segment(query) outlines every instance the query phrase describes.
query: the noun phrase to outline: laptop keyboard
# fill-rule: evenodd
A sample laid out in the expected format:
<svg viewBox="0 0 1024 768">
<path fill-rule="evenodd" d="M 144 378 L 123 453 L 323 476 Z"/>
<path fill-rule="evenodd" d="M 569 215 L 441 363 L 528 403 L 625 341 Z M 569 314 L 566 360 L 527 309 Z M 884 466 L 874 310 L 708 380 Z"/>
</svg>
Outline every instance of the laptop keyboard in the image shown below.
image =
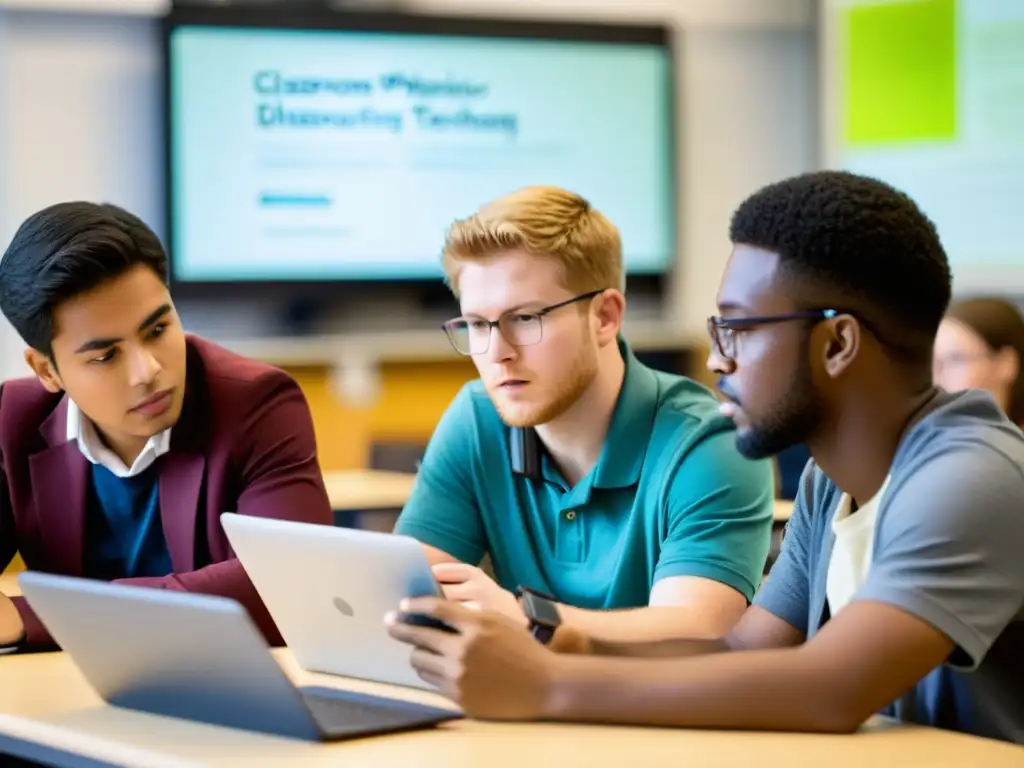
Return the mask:
<svg viewBox="0 0 1024 768">
<path fill-rule="evenodd" d="M 461 714 L 454 711 L 366 694 L 319 687 L 308 687 L 300 689 L 303 700 L 323 733 L 328 738 L 371 734 L 430 727 L 444 721 L 460 718 Z"/>
</svg>

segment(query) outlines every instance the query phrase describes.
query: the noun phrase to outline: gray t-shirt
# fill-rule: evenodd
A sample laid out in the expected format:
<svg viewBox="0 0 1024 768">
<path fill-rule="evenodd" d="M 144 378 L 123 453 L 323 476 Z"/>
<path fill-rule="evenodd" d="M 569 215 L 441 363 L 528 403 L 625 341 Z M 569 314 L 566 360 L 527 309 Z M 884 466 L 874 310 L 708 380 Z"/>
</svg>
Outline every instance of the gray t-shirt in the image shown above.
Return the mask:
<svg viewBox="0 0 1024 768">
<path fill-rule="evenodd" d="M 885 602 L 909 612 L 943 631 L 957 646 L 950 659 L 882 713 L 908 721 L 1024 744 L 1024 436 L 987 394 L 971 391 L 955 395 L 942 394 L 931 410 L 906 433 L 894 457 L 889 483 L 878 507 L 872 558 L 867 577 L 852 599 Z M 827 575 L 834 539 L 831 522 L 842 493 L 812 461 L 806 467 L 779 557 L 754 602 L 811 638 L 829 618 L 826 596 Z"/>
</svg>

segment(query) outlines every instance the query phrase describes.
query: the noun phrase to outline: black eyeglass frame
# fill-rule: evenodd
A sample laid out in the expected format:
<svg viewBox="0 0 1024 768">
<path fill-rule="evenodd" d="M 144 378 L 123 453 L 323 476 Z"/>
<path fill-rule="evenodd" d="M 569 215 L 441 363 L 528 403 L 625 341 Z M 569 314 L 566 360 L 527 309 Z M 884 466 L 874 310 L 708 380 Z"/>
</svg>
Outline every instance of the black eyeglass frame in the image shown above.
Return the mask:
<svg viewBox="0 0 1024 768">
<path fill-rule="evenodd" d="M 735 354 L 735 335 L 730 336 L 729 346 L 733 349 L 727 353 L 720 331 L 725 330 L 729 331 L 744 330 L 764 325 L 800 320 L 813 320 L 818 321 L 832 318 L 843 313 L 839 310 L 833 309 L 815 309 L 783 314 L 741 317 L 734 317 L 712 316 L 708 318 L 707 325 L 709 336 L 717 352 L 723 357 L 732 360 Z"/>
<path fill-rule="evenodd" d="M 536 342 L 514 345 L 512 346 L 532 346 L 540 343 L 543 339 L 543 317 L 558 309 L 598 296 L 608 289 L 599 289 L 574 296 L 570 298 L 534 311 L 522 311 L 516 310 L 504 312 L 497 320 L 488 320 L 482 317 L 472 316 L 476 321 L 484 323 L 488 326 L 488 342 L 484 349 L 473 352 L 462 351 L 456 343 L 452 327 L 455 323 L 466 320 L 467 316 L 460 316 L 444 322 L 442 327 L 455 351 L 464 356 L 483 354 L 489 351 L 491 337 L 495 328 L 501 333 L 501 322 L 509 315 L 528 316 L 536 316 L 540 324 L 540 333 Z M 505 337 L 508 343 L 513 343 Z"/>
</svg>

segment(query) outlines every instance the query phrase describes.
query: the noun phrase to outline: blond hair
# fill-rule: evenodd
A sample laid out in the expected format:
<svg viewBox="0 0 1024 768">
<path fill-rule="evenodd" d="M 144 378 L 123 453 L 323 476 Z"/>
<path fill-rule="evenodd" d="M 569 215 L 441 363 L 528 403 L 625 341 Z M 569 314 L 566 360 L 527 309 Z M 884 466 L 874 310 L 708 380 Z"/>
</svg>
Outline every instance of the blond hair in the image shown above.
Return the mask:
<svg viewBox="0 0 1024 768">
<path fill-rule="evenodd" d="M 566 288 L 580 292 L 611 288 L 624 290 L 621 238 L 618 229 L 580 195 L 555 187 L 531 185 L 486 204 L 470 217 L 455 222 L 447 233 L 442 260 L 447 283 L 453 292 L 458 296 L 458 277 L 462 262 L 482 260 L 509 251 L 520 250 L 535 256 L 554 259 L 559 263 Z"/>
</svg>

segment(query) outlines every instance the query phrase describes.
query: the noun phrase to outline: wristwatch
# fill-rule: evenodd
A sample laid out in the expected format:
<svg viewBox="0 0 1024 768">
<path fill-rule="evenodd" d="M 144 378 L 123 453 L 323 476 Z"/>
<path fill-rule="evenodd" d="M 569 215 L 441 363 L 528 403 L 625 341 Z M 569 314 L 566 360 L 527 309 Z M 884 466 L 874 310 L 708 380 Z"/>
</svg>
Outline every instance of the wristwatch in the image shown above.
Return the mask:
<svg viewBox="0 0 1024 768">
<path fill-rule="evenodd" d="M 561 623 L 561 618 L 554 597 L 528 587 L 520 586 L 516 590 L 516 596 L 525 615 L 529 621 L 531 634 L 542 644 L 547 645 L 553 637 L 557 628 Z"/>
</svg>

